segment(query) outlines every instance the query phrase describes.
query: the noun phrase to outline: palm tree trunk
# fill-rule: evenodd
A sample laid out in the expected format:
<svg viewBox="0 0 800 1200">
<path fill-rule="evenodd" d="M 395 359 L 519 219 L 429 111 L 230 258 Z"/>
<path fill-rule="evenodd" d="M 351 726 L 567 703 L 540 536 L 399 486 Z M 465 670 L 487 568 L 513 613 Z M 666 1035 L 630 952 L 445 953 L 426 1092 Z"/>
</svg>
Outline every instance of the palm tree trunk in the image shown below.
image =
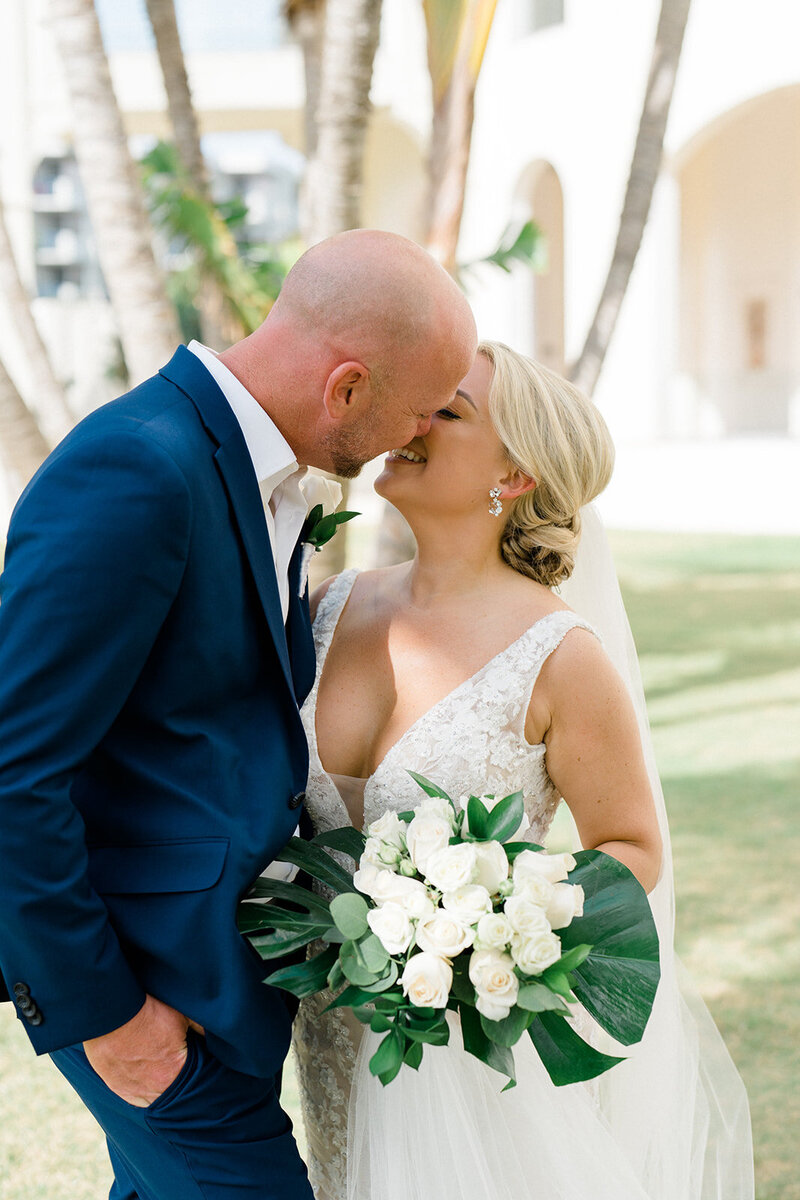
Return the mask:
<svg viewBox="0 0 800 1200">
<path fill-rule="evenodd" d="M 50 448 L 39 428 L 36 418 L 27 407 L 4 365 L 0 359 L 0 458 L 16 484 L 21 487 L 26 483 L 49 453 Z"/>
<path fill-rule="evenodd" d="M 434 109 L 428 166 L 429 184 L 427 248 L 451 274 L 455 274 L 457 247 L 463 211 L 474 115 L 474 98 L 476 86 L 498 0 L 466 0 L 461 17 L 454 29 L 453 0 L 425 0 L 425 12 L 428 35 L 428 62 L 433 88 Z"/>
<path fill-rule="evenodd" d="M 178 155 L 194 187 L 207 203 L 212 203 L 208 174 L 201 147 L 199 127 L 193 103 L 177 22 L 174 0 L 146 0 L 147 10 L 154 36 L 166 92 L 170 119 Z M 245 330 L 232 314 L 224 292 L 217 280 L 205 274 L 196 298 L 204 342 L 219 348 L 244 336 Z"/>
<path fill-rule="evenodd" d="M 317 119 L 317 148 L 313 164 L 312 203 L 312 242 L 360 225 L 364 150 L 367 125 L 371 111 L 370 94 L 373 66 L 380 30 L 381 0 L 327 0 Z"/>
<path fill-rule="evenodd" d="M 304 131 L 306 157 L 310 160 L 316 152 L 317 140 L 317 115 L 319 107 L 322 49 L 324 44 L 325 24 L 325 0 L 286 0 L 284 7 L 285 15 L 292 32 L 300 47 L 303 56 L 305 88 Z"/>
<path fill-rule="evenodd" d="M 31 394 L 36 397 L 36 409 L 47 432 L 47 440 L 53 445 L 68 432 L 75 421 L 67 404 L 64 389 L 56 377 L 45 345 L 32 313 L 28 294 L 20 275 L 6 226 L 3 205 L 0 201 L 0 293 L 7 305 L 22 349 L 27 360 L 31 378 Z"/>
<path fill-rule="evenodd" d="M 327 0 L 317 119 L 317 146 L 309 177 L 311 213 L 310 243 L 360 225 L 365 138 L 371 107 L 369 98 L 374 60 L 380 33 L 381 0 Z M 345 525 L 314 557 L 314 582 L 341 571 L 346 564 L 347 530 Z M 347 507 L 349 482 L 340 479 L 343 491 L 343 508 Z"/>
<path fill-rule="evenodd" d="M 131 157 L 102 42 L 98 19 L 92 0 L 46 0 L 46 14 L 60 54 L 73 110 L 75 149 L 100 260 L 113 307 L 131 382 L 139 383 L 168 359 L 180 337 L 176 317 L 165 291 L 164 280 L 153 251 L 150 226 L 134 162 Z"/>
<path fill-rule="evenodd" d="M 619 315 L 645 228 L 662 159 L 664 138 L 691 0 L 662 0 L 649 75 L 614 252 L 599 303 L 582 351 L 570 371 L 571 380 L 590 396 L 594 391 Z"/>
</svg>

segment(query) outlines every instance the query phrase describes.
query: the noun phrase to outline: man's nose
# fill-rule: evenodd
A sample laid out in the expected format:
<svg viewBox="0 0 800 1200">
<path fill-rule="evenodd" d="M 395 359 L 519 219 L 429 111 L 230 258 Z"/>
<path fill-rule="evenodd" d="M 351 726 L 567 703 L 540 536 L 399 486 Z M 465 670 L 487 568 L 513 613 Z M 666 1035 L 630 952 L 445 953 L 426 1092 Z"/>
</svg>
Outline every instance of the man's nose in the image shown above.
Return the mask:
<svg viewBox="0 0 800 1200">
<path fill-rule="evenodd" d="M 415 436 L 420 437 L 426 436 L 430 431 L 432 423 L 432 415 L 422 418 L 417 425 Z"/>
</svg>

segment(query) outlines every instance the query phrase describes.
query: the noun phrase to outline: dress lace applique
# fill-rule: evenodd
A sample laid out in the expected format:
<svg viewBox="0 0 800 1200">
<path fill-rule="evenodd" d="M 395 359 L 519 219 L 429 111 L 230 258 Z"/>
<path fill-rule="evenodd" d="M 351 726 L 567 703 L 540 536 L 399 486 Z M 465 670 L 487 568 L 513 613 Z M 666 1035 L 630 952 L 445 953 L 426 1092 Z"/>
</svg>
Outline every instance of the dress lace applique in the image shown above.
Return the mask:
<svg viewBox="0 0 800 1200">
<path fill-rule="evenodd" d="M 411 769 L 432 779 L 454 797 L 477 790 L 501 795 L 521 788 L 531 826 L 526 839 L 539 843 L 545 838 L 560 798 L 546 771 L 545 744 L 532 745 L 525 740 L 524 724 L 531 693 L 543 663 L 571 629 L 592 627 L 569 610 L 547 614 L 498 655 L 419 718 L 393 746 L 365 785 L 364 818 L 366 825 L 388 810 L 405 811 L 418 803 L 422 793 L 406 771 Z M 309 1145 L 309 1173 L 318 1200 L 346 1200 L 347 1130 L 350 1086 L 363 1027 L 339 1010 L 322 1013 L 331 996 L 322 994 L 301 1002 L 294 1035 L 303 1110 Z M 342 797 L 320 763 L 316 739 L 315 715 L 320 678 L 336 627 L 358 573 L 352 570 L 343 572 L 330 586 L 319 606 L 314 626 L 317 663 L 316 681 L 301 711 L 310 747 L 310 768 L 306 805 L 316 833 L 350 823 Z"/>
</svg>

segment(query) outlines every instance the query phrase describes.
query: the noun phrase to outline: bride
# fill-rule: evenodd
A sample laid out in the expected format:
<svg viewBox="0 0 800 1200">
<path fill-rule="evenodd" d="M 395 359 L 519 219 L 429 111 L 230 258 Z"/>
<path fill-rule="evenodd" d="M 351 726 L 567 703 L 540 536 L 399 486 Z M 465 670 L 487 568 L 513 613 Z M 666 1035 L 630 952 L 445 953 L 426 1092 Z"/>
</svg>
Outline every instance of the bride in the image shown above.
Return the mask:
<svg viewBox="0 0 800 1200">
<path fill-rule="evenodd" d="M 503 1094 L 503 1079 L 463 1051 L 456 1028 L 446 1048 L 427 1048 L 419 1072 L 404 1069 L 386 1089 L 368 1072 L 377 1037 L 341 1008 L 325 1013 L 326 992 L 302 1002 L 294 1030 L 312 1183 L 318 1200 L 733 1200 L 753 1200 L 749 1116 L 741 1082 L 702 1003 L 679 988 L 672 948 L 671 862 L 663 799 L 652 756 L 635 654 L 602 529 L 588 504 L 608 483 L 614 457 L 609 435 L 599 412 L 566 381 L 497 343 L 486 342 L 450 405 L 435 415 L 429 434 L 390 454 L 375 489 L 405 515 L 419 546 L 414 562 L 376 571 L 347 571 L 322 585 L 312 599 L 318 678 L 303 710 L 312 759 L 306 803 L 317 833 L 349 822 L 361 828 L 389 809 L 407 810 L 422 799 L 408 769 L 427 775 L 451 794 L 524 792 L 530 839 L 542 843 L 563 796 L 582 846 L 600 849 L 626 863 L 649 893 L 662 945 L 662 981 L 647 1032 L 639 1046 L 620 1050 L 628 1060 L 592 1082 L 555 1088 L 527 1038 L 515 1048 L 518 1086 Z M 615 1048 L 584 1012 L 576 1015 L 582 1036 L 608 1052 Z"/>
</svg>

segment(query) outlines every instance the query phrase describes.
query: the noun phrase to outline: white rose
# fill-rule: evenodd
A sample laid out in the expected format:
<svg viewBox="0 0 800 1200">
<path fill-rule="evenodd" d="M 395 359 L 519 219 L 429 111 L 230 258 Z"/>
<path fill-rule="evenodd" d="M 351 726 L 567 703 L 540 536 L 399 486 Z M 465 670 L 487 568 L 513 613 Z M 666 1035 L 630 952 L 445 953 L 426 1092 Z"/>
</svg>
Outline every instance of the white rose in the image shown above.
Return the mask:
<svg viewBox="0 0 800 1200">
<path fill-rule="evenodd" d="M 406 825 L 394 811 L 388 811 L 380 818 L 369 825 L 367 829 L 368 835 L 372 838 L 377 838 L 384 842 L 401 849 L 406 845 Z"/>
<path fill-rule="evenodd" d="M 571 854 L 548 854 L 544 852 L 526 850 L 521 852 L 515 859 L 513 871 L 515 882 L 531 875 L 543 875 L 550 883 L 556 883 L 567 878 L 567 873 L 576 867 L 576 861 Z"/>
<path fill-rule="evenodd" d="M 388 867 L 395 870 L 402 857 L 402 850 L 398 847 L 375 837 L 368 837 L 366 841 L 362 859 L 381 867 Z"/>
<path fill-rule="evenodd" d="M 413 1005 L 420 1007 L 445 1008 L 448 1003 L 453 974 L 450 964 L 436 954 L 424 951 L 411 956 L 400 979 L 405 994 Z"/>
<path fill-rule="evenodd" d="M 522 896 L 513 896 L 505 901 L 504 912 L 515 933 L 527 937 L 541 933 L 548 933 L 552 931 L 543 909 L 531 903 Z"/>
<path fill-rule="evenodd" d="M 460 888 L 445 893 L 442 899 L 442 905 L 448 912 L 466 925 L 475 925 L 483 915 L 491 912 L 492 902 L 488 891 L 482 886 L 475 884 L 468 884 Z"/>
<path fill-rule="evenodd" d="M 477 861 L 477 843 L 463 843 L 454 845 L 448 845 L 434 852 L 427 860 L 424 873 L 429 882 L 436 888 L 443 892 L 453 891 L 472 882 L 476 871 Z"/>
<path fill-rule="evenodd" d="M 557 935 L 551 932 L 541 932 L 528 937 L 515 933 L 511 943 L 511 955 L 521 970 L 527 975 L 538 975 L 561 957 L 561 943 Z"/>
<path fill-rule="evenodd" d="M 438 910 L 430 918 L 419 922 L 416 931 L 416 943 L 422 951 L 427 951 L 449 958 L 454 957 L 470 946 L 474 939 L 474 933 L 472 929 L 445 911 Z"/>
<path fill-rule="evenodd" d="M 474 945 L 477 949 L 484 950 L 494 949 L 503 950 L 510 943 L 513 933 L 510 923 L 505 915 L 501 913 L 487 913 L 478 922 Z"/>
<path fill-rule="evenodd" d="M 474 882 L 486 888 L 490 895 L 496 894 L 502 883 L 509 877 L 509 863 L 504 849 L 501 843 L 494 841 L 474 843 L 476 852 L 477 866 Z"/>
<path fill-rule="evenodd" d="M 415 816 L 440 816 L 447 820 L 452 829 L 455 816 L 453 808 L 450 802 L 440 797 L 430 797 L 426 796 L 420 804 L 413 809 Z"/>
<path fill-rule="evenodd" d="M 426 867 L 432 855 L 448 846 L 452 833 L 452 828 L 448 819 L 439 813 L 421 814 L 413 818 L 406 830 L 406 842 L 408 851 L 414 864 L 422 874 L 426 874 Z"/>
<path fill-rule="evenodd" d="M 334 513 L 342 501 L 342 489 L 340 484 L 315 473 L 308 473 L 300 482 L 300 487 L 309 512 L 317 505 L 321 503 L 324 517 Z"/>
<path fill-rule="evenodd" d="M 472 953 L 469 968 L 469 976 L 476 992 L 476 1009 L 490 1020 L 500 1020 L 507 1017 L 517 998 L 520 983 L 514 971 L 514 962 L 509 955 L 493 950 L 479 950 Z"/>
<path fill-rule="evenodd" d="M 513 895 L 522 897 L 531 903 L 546 910 L 553 897 L 555 885 L 542 875 L 521 872 L 514 878 L 513 887 Z"/>
<path fill-rule="evenodd" d="M 527 814 L 523 813 L 520 824 L 509 840 L 516 841 L 521 839 L 530 828 L 530 821 Z M 478 798 L 489 813 L 506 797 L 498 796 L 481 796 Z M 466 834 L 469 830 L 468 811 L 469 795 L 461 795 L 458 800 L 464 812 L 464 821 L 462 827 L 462 833 Z"/>
<path fill-rule="evenodd" d="M 382 869 L 362 857 L 359 867 L 353 875 L 353 882 L 355 887 L 364 894 L 372 897 L 374 885 Z"/>
<path fill-rule="evenodd" d="M 413 919 L 425 918 L 434 911 L 434 906 L 428 895 L 425 885 L 419 880 L 413 879 L 385 870 L 380 872 L 372 884 L 371 896 L 379 906 L 389 902 L 398 904 Z"/>
<path fill-rule="evenodd" d="M 584 889 L 579 885 L 572 885 L 568 883 L 558 883 L 553 886 L 553 895 L 546 909 L 546 914 L 548 921 L 553 929 L 564 929 L 572 922 L 573 918 L 583 914 L 584 896 Z"/>
<path fill-rule="evenodd" d="M 374 934 L 378 937 L 389 955 L 403 955 L 411 945 L 414 935 L 414 925 L 406 912 L 399 904 L 388 902 L 381 907 L 368 911 L 367 921 Z"/>
</svg>

